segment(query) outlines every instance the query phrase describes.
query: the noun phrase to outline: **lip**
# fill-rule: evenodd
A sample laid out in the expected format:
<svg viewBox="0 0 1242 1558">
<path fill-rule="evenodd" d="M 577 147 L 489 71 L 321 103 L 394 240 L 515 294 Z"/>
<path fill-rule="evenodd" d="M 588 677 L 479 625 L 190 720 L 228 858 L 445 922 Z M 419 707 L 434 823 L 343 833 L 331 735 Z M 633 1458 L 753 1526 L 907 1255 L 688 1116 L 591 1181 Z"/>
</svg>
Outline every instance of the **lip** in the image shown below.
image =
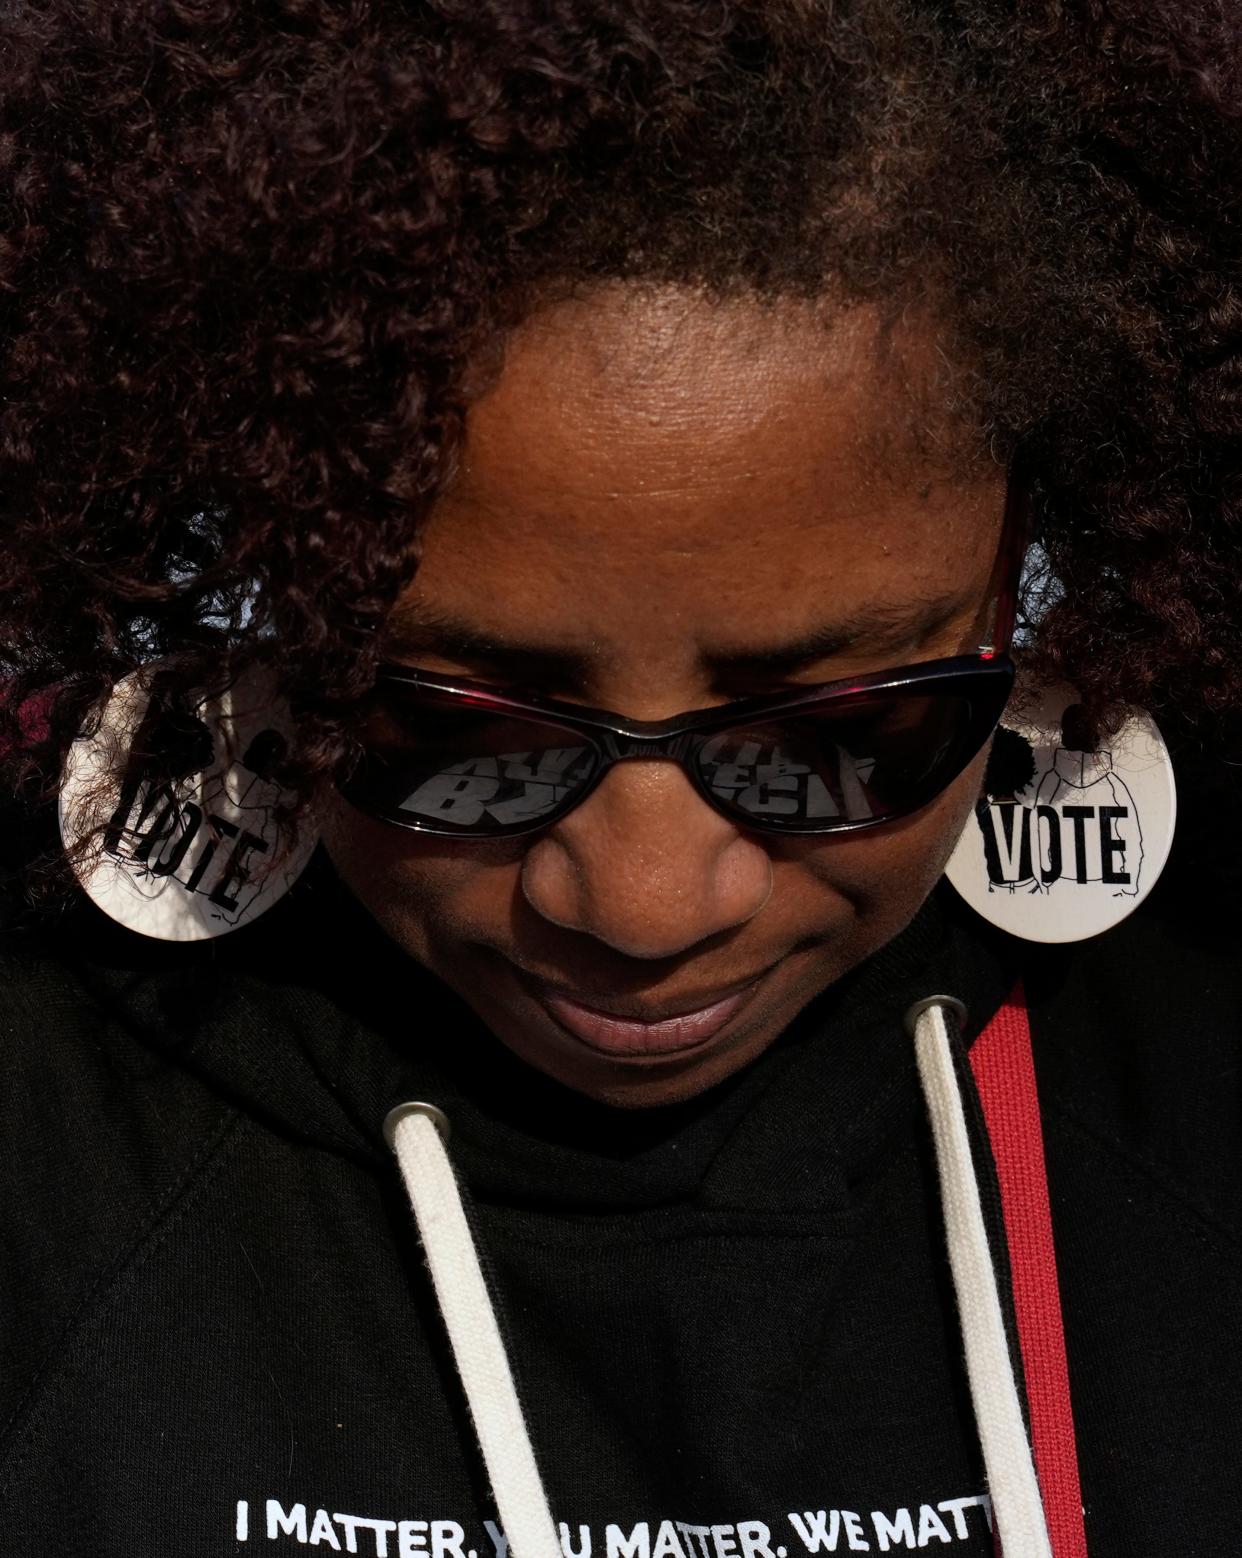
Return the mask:
<svg viewBox="0 0 1242 1558">
<path fill-rule="evenodd" d="M 680 1009 L 662 1016 L 644 1019 L 600 1010 L 536 980 L 523 980 L 532 995 L 563 1030 L 592 1050 L 611 1058 L 639 1058 L 672 1056 L 700 1048 L 716 1036 L 748 1002 L 762 975 L 749 980 L 743 987 L 698 1004 L 682 1003 Z"/>
</svg>

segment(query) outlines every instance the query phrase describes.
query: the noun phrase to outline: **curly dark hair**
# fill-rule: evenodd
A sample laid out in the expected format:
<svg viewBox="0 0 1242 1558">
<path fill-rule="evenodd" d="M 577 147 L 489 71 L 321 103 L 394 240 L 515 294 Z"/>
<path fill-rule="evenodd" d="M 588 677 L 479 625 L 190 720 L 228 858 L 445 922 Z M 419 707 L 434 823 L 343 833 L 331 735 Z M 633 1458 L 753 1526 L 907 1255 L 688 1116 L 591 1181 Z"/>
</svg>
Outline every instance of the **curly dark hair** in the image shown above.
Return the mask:
<svg viewBox="0 0 1242 1558">
<path fill-rule="evenodd" d="M 349 759 L 351 711 L 372 683 L 376 626 L 417 567 L 419 517 L 450 475 L 467 408 L 494 375 L 505 334 L 548 290 L 620 277 L 683 282 L 709 291 L 935 306 L 956 404 L 990 458 L 1028 453 L 1046 575 L 1036 581 L 1029 654 L 1040 673 L 1070 678 L 1093 711 L 1127 700 L 1200 731 L 1242 708 L 1242 22 L 1223 0 L 9 0 L 0 13 L 5 85 L 0 101 L 0 734 L 7 786 L 36 802 L 48 798 L 85 712 L 124 674 L 156 657 L 169 686 L 221 688 L 263 658 L 297 712 L 297 739 L 281 774 L 304 797 Z"/>
</svg>

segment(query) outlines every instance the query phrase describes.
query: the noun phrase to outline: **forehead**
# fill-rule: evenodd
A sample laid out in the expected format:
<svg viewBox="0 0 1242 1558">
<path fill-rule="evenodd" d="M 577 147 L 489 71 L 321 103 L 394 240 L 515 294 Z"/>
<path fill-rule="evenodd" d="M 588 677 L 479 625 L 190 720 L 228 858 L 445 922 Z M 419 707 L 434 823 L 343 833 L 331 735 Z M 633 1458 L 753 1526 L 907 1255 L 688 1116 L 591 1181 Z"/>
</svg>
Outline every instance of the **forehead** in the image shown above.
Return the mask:
<svg viewBox="0 0 1242 1558">
<path fill-rule="evenodd" d="M 845 603 L 898 601 L 955 585 L 969 593 L 996 531 L 1002 479 L 994 466 L 961 475 L 962 462 L 934 458 L 914 432 L 936 395 L 940 361 L 933 331 L 893 332 L 864 310 L 841 314 L 811 302 L 712 301 L 682 290 L 616 286 L 544 308 L 514 333 L 498 380 L 471 410 L 459 470 L 428 519 L 421 570 L 403 606 L 479 614 L 499 630 L 511 630 L 536 613 L 543 628 L 658 641 L 679 625 L 699 635 L 740 622 L 777 620 L 792 629 Z"/>
</svg>

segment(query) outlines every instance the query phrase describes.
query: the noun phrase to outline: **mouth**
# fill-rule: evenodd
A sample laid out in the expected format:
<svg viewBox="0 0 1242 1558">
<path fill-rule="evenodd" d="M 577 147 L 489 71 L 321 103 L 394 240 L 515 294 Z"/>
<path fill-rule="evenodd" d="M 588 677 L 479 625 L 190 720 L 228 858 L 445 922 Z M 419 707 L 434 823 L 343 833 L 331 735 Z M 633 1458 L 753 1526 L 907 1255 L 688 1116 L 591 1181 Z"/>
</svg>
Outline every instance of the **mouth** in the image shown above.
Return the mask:
<svg viewBox="0 0 1242 1558">
<path fill-rule="evenodd" d="M 746 1006 L 763 976 L 758 974 L 743 986 L 705 1000 L 688 1000 L 671 1013 L 644 1018 L 610 1012 L 585 1003 L 534 979 L 522 978 L 526 988 L 561 1029 L 593 1051 L 611 1058 L 650 1058 L 680 1055 L 707 1045 Z"/>
</svg>

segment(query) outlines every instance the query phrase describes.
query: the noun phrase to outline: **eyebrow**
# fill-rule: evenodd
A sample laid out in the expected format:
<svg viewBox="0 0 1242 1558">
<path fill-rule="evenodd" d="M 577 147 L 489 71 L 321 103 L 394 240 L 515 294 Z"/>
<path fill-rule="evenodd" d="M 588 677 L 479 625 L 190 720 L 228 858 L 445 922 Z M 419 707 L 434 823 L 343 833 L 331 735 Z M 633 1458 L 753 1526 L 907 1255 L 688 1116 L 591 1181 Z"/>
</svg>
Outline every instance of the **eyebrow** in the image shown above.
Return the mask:
<svg viewBox="0 0 1242 1558">
<path fill-rule="evenodd" d="M 818 625 L 787 643 L 765 646 L 726 646 L 704 653 L 704 664 L 718 674 L 774 676 L 793 672 L 862 645 L 876 653 L 915 648 L 961 613 L 967 604 L 960 596 L 938 596 L 900 604 L 869 606 L 844 618 Z M 415 661 L 420 654 L 431 654 L 532 679 L 583 679 L 598 656 L 588 648 L 571 647 L 529 639 L 519 640 L 491 632 L 465 619 L 423 607 L 414 612 L 391 615 L 384 629 L 384 654 Z"/>
<path fill-rule="evenodd" d="M 386 657 L 395 654 L 407 659 L 415 659 L 421 654 L 432 654 L 468 664 L 508 669 L 527 675 L 554 675 L 581 674 L 593 658 L 588 651 L 529 641 L 520 641 L 492 633 L 466 620 L 423 608 L 418 615 L 395 615 L 389 618 L 383 630 L 383 651 Z"/>
</svg>

